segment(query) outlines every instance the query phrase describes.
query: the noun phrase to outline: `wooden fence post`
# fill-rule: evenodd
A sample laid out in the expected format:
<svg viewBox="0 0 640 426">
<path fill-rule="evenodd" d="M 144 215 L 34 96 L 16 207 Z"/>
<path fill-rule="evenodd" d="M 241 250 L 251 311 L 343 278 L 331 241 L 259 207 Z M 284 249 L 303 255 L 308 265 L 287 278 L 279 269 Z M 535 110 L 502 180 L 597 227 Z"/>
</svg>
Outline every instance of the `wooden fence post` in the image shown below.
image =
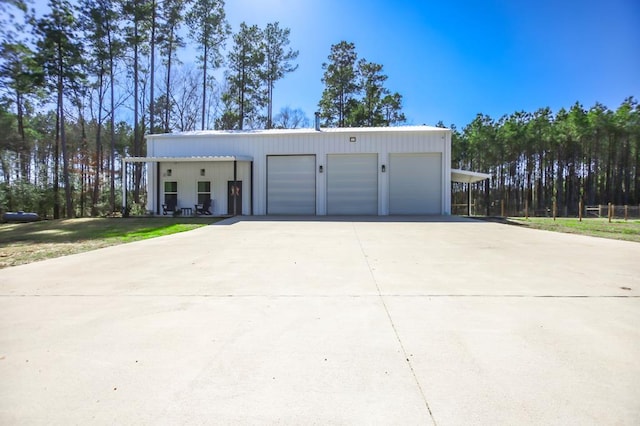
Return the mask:
<svg viewBox="0 0 640 426">
<path fill-rule="evenodd" d="M 600 218 L 602 215 L 601 211 L 602 207 L 603 206 L 599 204 L 598 207 L 598 217 Z"/>
<path fill-rule="evenodd" d="M 501 217 L 505 217 L 505 212 L 504 199 L 502 199 L 501 202 Z"/>
<path fill-rule="evenodd" d="M 528 211 L 528 200 L 525 200 L 525 219 L 529 220 L 527 219 L 529 218 Z"/>
<path fill-rule="evenodd" d="M 579 220 L 581 223 L 583 216 L 583 202 L 581 199 L 579 202 Z"/>
<path fill-rule="evenodd" d="M 556 220 L 557 210 L 557 202 L 554 198 L 553 203 L 553 205 L 552 212 L 554 222 Z"/>
<path fill-rule="evenodd" d="M 613 213 L 612 212 L 612 203 L 608 203 L 608 222 L 611 223 Z"/>
<path fill-rule="evenodd" d="M 628 205 L 625 205 L 624 208 L 624 220 L 627 221 L 628 219 Z"/>
</svg>

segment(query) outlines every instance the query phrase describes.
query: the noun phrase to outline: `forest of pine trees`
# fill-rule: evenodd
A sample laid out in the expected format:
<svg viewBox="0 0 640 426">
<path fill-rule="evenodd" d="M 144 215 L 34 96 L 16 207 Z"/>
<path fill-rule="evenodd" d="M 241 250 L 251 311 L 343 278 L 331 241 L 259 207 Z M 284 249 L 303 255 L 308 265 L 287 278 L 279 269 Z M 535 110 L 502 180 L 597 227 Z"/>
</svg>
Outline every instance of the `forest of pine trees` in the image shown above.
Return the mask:
<svg viewBox="0 0 640 426">
<path fill-rule="evenodd" d="M 32 211 L 52 218 L 110 214 L 117 211 L 120 204 L 120 166 L 123 156 L 145 156 L 145 134 L 206 129 L 226 129 L 296 127 L 309 122 L 299 109 L 285 108 L 278 113 L 273 113 L 273 95 L 277 82 L 296 69 L 297 51 L 290 48 L 290 31 L 274 21 L 263 28 L 243 23 L 235 34 L 227 21 L 224 0 L 49 0 L 47 11 L 38 17 L 23 0 L 0 0 L 2 23 L 0 33 L 0 211 Z M 136 164 L 127 187 L 132 189 L 131 199 L 144 211 L 144 173 L 141 165 Z M 188 44 L 196 54 L 182 59 Z"/>
<path fill-rule="evenodd" d="M 22 0 L 0 1 L 0 211 L 34 211 L 45 217 L 100 216 L 117 211 L 120 204 L 120 160 L 125 156 L 145 156 L 144 134 L 209 129 L 290 128 L 309 125 L 305 110 L 285 108 L 278 113 L 273 112 L 273 94 L 279 81 L 296 70 L 298 51 L 290 47 L 290 31 L 275 21 L 264 28 L 244 22 L 236 30 L 227 23 L 224 0 L 49 0 L 48 11 L 37 17 Z M 600 104 L 587 107 L 577 104 L 555 112 L 546 107 L 532 112 L 517 112 L 497 119 L 481 114 L 462 128 L 452 127 L 452 167 L 493 174 L 489 184 L 475 188 L 476 212 L 497 214 L 496 206 L 504 200 L 511 214 L 521 213 L 526 203 L 532 210 L 548 208 L 555 199 L 561 214 L 574 214 L 580 200 L 589 205 L 611 203 L 635 205 L 640 204 L 640 106 L 630 97 L 614 110 Z M 399 125 L 408 121 L 402 111 L 402 95 L 387 89 L 383 66 L 358 57 L 353 44 L 343 41 L 328 48 L 327 63 L 322 64 L 324 91 L 318 94 L 318 107 L 325 126 L 374 126 Z M 134 204 L 144 211 L 145 200 L 143 167 L 137 165 L 128 184 Z M 453 203 L 465 203 L 464 188 L 454 185 Z M 196 53 L 195 59 L 182 57 L 187 45 Z"/>
<path fill-rule="evenodd" d="M 589 205 L 612 203 L 616 205 L 640 205 L 640 107 L 635 99 L 629 97 L 614 111 L 598 103 L 587 109 L 578 103 L 554 113 L 548 107 L 532 112 L 517 112 L 496 120 L 481 113 L 461 131 L 452 126 L 452 167 L 492 173 L 488 187 L 478 188 L 473 199 L 477 201 L 477 214 L 486 214 L 488 206 L 491 215 L 500 214 L 503 200 L 510 215 L 521 215 L 526 205 L 532 211 L 550 209 L 555 199 L 559 215 L 577 215 L 579 202 Z M 453 203 L 465 203 L 462 187 L 455 188 Z"/>
</svg>

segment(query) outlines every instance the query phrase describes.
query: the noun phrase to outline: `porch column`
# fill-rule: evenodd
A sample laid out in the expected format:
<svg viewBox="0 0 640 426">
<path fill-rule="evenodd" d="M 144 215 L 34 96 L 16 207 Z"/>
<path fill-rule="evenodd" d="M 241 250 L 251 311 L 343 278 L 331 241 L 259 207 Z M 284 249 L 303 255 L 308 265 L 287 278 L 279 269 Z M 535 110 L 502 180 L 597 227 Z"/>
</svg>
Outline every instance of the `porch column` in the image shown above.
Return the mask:
<svg viewBox="0 0 640 426">
<path fill-rule="evenodd" d="M 237 160 L 234 159 L 233 164 L 234 179 L 233 200 L 233 215 L 236 216 L 237 214 L 237 193 L 236 189 L 237 185 Z"/>
<path fill-rule="evenodd" d="M 467 208 L 467 215 L 470 216 L 471 216 L 471 184 L 470 180 L 467 184 L 468 199 Z"/>
<path fill-rule="evenodd" d="M 127 162 L 124 158 L 122 161 L 122 174 L 121 172 L 122 178 L 122 215 L 124 216 L 126 211 L 127 205 L 126 185 L 127 180 L 126 171 L 126 166 Z"/>
<path fill-rule="evenodd" d="M 160 187 L 161 183 L 160 172 L 160 161 L 156 162 L 156 214 L 159 215 L 160 213 Z"/>
</svg>

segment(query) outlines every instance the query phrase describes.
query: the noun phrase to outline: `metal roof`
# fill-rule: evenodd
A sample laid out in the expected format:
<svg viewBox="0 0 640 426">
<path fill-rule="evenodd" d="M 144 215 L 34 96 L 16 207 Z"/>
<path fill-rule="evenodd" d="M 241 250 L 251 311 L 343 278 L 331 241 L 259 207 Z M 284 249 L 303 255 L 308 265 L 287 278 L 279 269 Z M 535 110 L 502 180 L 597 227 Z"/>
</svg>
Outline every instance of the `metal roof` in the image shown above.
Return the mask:
<svg viewBox="0 0 640 426">
<path fill-rule="evenodd" d="M 318 131 L 313 128 L 287 129 L 267 129 L 245 130 L 208 130 L 158 134 L 152 134 L 146 135 L 146 139 L 159 139 L 172 138 L 177 136 L 184 137 L 239 136 L 252 136 L 261 135 L 265 136 L 272 135 L 293 135 L 312 134 L 335 133 L 341 133 L 354 134 L 358 133 L 415 132 L 425 132 L 448 131 L 450 129 L 428 126 L 396 126 L 392 127 L 364 127 L 342 128 L 322 128 Z"/>
<path fill-rule="evenodd" d="M 227 155 L 220 155 L 216 156 L 200 156 L 178 157 L 125 157 L 123 162 L 199 162 L 220 162 L 243 161 L 253 161 L 253 157 L 249 156 Z"/>
<path fill-rule="evenodd" d="M 491 174 L 482 173 L 463 170 L 457 169 L 451 169 L 451 182 L 468 183 L 473 183 L 481 181 L 487 179 L 491 178 Z"/>
</svg>

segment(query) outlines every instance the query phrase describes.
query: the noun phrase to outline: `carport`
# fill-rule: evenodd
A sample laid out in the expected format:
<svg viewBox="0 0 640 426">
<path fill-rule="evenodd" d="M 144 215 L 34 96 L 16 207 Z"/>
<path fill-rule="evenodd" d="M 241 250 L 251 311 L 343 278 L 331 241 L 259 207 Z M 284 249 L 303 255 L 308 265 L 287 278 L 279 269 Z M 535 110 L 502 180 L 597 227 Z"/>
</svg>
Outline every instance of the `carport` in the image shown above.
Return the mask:
<svg viewBox="0 0 640 426">
<path fill-rule="evenodd" d="M 471 184 L 486 180 L 491 178 L 491 174 L 476 172 L 469 171 L 458 169 L 451 169 L 451 182 L 466 183 L 467 185 L 467 215 L 471 217 Z"/>
</svg>

